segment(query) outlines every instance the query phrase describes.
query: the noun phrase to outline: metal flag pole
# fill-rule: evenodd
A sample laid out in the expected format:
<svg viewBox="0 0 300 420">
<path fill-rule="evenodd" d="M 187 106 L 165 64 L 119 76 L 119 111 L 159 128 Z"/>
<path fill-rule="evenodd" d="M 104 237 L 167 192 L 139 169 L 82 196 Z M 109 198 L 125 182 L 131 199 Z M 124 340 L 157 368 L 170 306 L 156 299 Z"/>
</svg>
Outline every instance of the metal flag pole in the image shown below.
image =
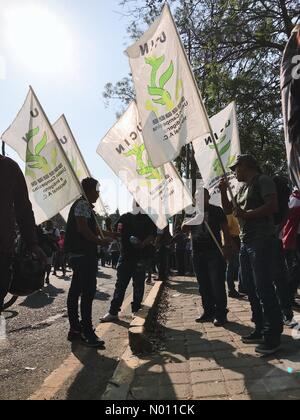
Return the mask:
<svg viewBox="0 0 300 420">
<path fill-rule="evenodd" d="M 197 92 L 199 99 L 201 105 L 204 111 L 205 118 L 209 129 L 209 133 L 213 142 L 217 155 L 219 161 L 225 178 L 228 185 L 228 188 L 234 207 L 236 207 L 236 201 L 231 187 L 228 178 L 226 170 L 221 157 L 220 152 L 217 145 L 214 132 L 212 128 L 210 120 L 199 89 L 195 76 L 190 63 L 185 49 L 179 33 L 173 16 L 168 3 L 164 6 L 167 7 L 169 13 L 178 36 L 179 42 L 187 64 L 189 66 L 190 70 L 193 80 L 194 86 Z"/>
<path fill-rule="evenodd" d="M 42 111 L 47 122 L 50 128 L 50 130 L 52 134 L 56 140 L 60 149 L 62 153 L 65 158 L 66 162 L 70 169 L 77 185 L 78 186 L 81 193 L 85 198 L 88 202 L 88 200 L 80 182 L 76 174 L 74 169 L 70 163 L 68 158 L 50 122 L 43 108 L 34 91 L 32 87 L 33 86 L 29 86 L 32 93 L 38 105 Z M 104 235 L 101 227 L 94 213 L 95 212 L 93 212 L 99 231 L 101 238 L 104 239 Z"/>
</svg>

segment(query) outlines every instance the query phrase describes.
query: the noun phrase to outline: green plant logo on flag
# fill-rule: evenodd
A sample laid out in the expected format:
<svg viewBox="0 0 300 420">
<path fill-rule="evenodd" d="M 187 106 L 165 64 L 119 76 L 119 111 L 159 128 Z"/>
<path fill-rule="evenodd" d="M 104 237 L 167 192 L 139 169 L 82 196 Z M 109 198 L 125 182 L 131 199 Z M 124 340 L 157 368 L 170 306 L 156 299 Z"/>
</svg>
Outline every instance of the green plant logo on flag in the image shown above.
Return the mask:
<svg viewBox="0 0 300 420">
<path fill-rule="evenodd" d="M 145 63 L 152 67 L 150 84 L 148 87 L 148 92 L 152 99 L 146 102 L 146 110 L 153 112 L 157 115 L 159 114 L 159 105 L 165 107 L 168 112 L 172 111 L 176 106 L 175 102 L 175 98 L 173 98 L 169 90 L 165 87 L 174 75 L 174 64 L 172 60 L 168 68 L 164 73 L 159 76 L 159 71 L 165 62 L 165 56 L 157 57 L 153 56 L 151 57 L 145 58 Z M 176 101 L 180 100 L 180 90 L 182 90 L 183 85 L 181 80 L 178 79 L 176 87 Z"/>
<path fill-rule="evenodd" d="M 223 162 L 223 158 L 230 149 L 231 145 L 231 139 L 227 139 L 227 137 L 225 133 L 217 142 L 217 146 L 221 157 Z M 223 175 L 223 172 L 221 164 L 218 158 L 216 158 L 214 162 L 213 167 L 215 174 L 216 177 L 219 177 Z M 236 155 L 230 155 L 230 153 L 228 159 L 225 165 L 225 170 L 227 171 L 236 158 Z M 215 150 L 215 149 L 214 145 L 209 145 L 210 149 Z"/>
<path fill-rule="evenodd" d="M 51 152 L 51 163 L 44 157 L 42 153 L 45 149 L 47 145 L 48 140 L 46 132 L 43 135 L 40 141 L 34 147 L 34 138 L 39 134 L 40 130 L 38 127 L 29 131 L 25 136 L 27 142 L 26 159 L 26 175 L 34 179 L 38 178 L 37 177 L 37 171 L 41 171 L 45 174 L 49 173 L 52 167 L 55 167 L 57 163 L 57 150 L 55 146 Z"/>
<path fill-rule="evenodd" d="M 126 157 L 130 157 L 134 156 L 136 159 L 137 167 L 136 171 L 139 176 L 144 176 L 147 181 L 147 186 L 152 184 L 148 181 L 154 180 L 161 181 L 165 178 L 160 168 L 158 169 L 154 168 L 151 161 L 148 157 L 146 163 L 144 160 L 144 155 L 146 150 L 144 144 L 139 145 L 135 144 L 132 149 L 126 153 L 122 154 Z"/>
</svg>

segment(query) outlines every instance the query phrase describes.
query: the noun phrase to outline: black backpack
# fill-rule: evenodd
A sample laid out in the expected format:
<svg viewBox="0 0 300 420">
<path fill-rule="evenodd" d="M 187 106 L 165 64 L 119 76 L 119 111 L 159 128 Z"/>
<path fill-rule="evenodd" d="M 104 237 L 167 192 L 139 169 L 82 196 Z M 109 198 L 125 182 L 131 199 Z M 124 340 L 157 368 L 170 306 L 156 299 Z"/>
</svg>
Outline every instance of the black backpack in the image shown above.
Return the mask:
<svg viewBox="0 0 300 420">
<path fill-rule="evenodd" d="M 289 202 L 291 193 L 291 189 L 290 189 L 288 180 L 284 176 L 277 175 L 271 178 L 275 184 L 277 192 L 278 200 L 278 210 L 273 216 L 275 225 L 278 226 L 282 225 L 286 220 L 288 215 L 289 209 Z M 261 174 L 256 179 L 254 183 L 255 188 L 259 188 L 259 181 Z M 265 202 L 261 196 L 262 203 Z"/>
<path fill-rule="evenodd" d="M 274 221 L 276 226 L 282 225 L 286 220 L 288 215 L 289 209 L 289 205 L 290 197 L 292 192 L 289 186 L 289 182 L 288 181 L 285 177 L 278 175 L 277 175 L 273 177 L 273 180 L 276 186 L 278 198 L 278 210 L 279 211 L 274 214 Z"/>
</svg>

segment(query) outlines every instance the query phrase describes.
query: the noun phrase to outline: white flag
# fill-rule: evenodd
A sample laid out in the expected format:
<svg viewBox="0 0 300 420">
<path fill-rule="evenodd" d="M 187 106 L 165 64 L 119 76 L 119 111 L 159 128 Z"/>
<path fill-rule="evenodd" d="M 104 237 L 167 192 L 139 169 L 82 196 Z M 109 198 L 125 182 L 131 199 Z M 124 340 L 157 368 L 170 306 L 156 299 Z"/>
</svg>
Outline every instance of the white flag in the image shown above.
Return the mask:
<svg viewBox="0 0 300 420">
<path fill-rule="evenodd" d="M 235 176 L 230 170 L 229 167 L 241 153 L 239 134 L 236 111 L 234 102 L 210 120 L 216 138 L 216 142 L 234 195 L 237 193 L 240 185 Z M 193 145 L 195 152 L 195 157 L 203 179 L 205 188 L 208 189 L 211 195 L 211 202 L 216 205 L 221 205 L 221 195 L 218 187 L 220 182 L 224 175 L 217 153 L 212 140 L 210 136 L 205 136 L 194 141 Z"/>
<path fill-rule="evenodd" d="M 144 212 L 152 219 L 159 229 L 165 228 L 168 224 L 168 219 L 192 204 L 192 197 L 180 178 L 172 164 L 167 164 L 163 167 L 159 168 L 154 168 L 149 157 L 144 144 L 136 103 L 132 102 L 128 109 L 122 117 L 104 138 L 97 149 L 97 153 L 102 157 L 115 173 L 124 183 L 131 194 Z"/>
<path fill-rule="evenodd" d="M 169 8 L 166 4 L 161 16 L 140 39 L 140 40 L 126 51 L 129 57 L 135 86 L 138 108 L 142 123 L 142 129 L 146 147 L 154 167 L 158 167 L 177 158 L 183 146 L 201 136 L 210 133 L 208 118 L 182 43 Z"/>
<path fill-rule="evenodd" d="M 77 143 L 68 123 L 65 116 L 63 114 L 53 126 L 53 128 L 67 156 L 69 161 L 73 168 L 77 176 L 79 181 L 82 181 L 84 178 L 91 177 L 91 174 Z M 94 210 L 101 215 L 106 214 L 105 209 L 100 197 L 95 206 Z M 61 215 L 67 220 L 71 206 L 67 206 L 66 208 L 61 211 Z"/>
<path fill-rule="evenodd" d="M 35 215 L 36 223 L 40 224 L 56 215 L 69 204 L 81 196 L 81 191 L 77 180 L 46 116 L 41 106 L 32 89 L 30 89 L 25 102 L 13 123 L 2 136 L 2 140 L 15 150 L 26 164 L 25 169 L 25 175 L 30 197 Z"/>
</svg>

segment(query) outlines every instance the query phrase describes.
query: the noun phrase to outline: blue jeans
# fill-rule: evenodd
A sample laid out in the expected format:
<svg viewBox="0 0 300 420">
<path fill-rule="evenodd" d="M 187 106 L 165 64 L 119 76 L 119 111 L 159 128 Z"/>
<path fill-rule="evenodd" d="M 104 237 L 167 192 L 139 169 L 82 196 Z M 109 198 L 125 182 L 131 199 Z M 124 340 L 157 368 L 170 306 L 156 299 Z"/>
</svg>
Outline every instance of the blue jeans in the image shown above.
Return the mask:
<svg viewBox="0 0 300 420">
<path fill-rule="evenodd" d="M 280 338 L 283 331 L 283 321 L 279 303 L 275 290 L 274 283 L 274 271 L 273 267 L 276 262 L 276 238 L 270 237 L 260 239 L 247 244 L 242 244 L 240 254 L 240 259 L 242 279 L 243 285 L 248 295 L 253 315 L 253 320 L 256 326 L 257 331 L 262 332 L 265 338 L 270 340 Z"/>
<path fill-rule="evenodd" d="M 97 282 L 98 261 L 97 257 L 91 256 L 92 257 L 85 256 L 87 257 L 70 258 L 70 264 L 73 270 L 73 276 L 67 303 L 69 320 L 71 329 L 75 331 L 80 331 L 82 326 L 84 334 L 89 334 L 93 332 L 92 315 L 92 307 L 96 292 Z M 80 296 L 81 298 L 81 312 L 82 324 L 80 324 L 78 310 Z"/>
<path fill-rule="evenodd" d="M 282 242 L 279 238 L 276 242 L 276 258 L 274 262 L 274 276 L 275 276 L 274 280 L 276 288 L 276 291 L 279 301 L 283 315 L 289 319 L 292 319 L 294 315 L 292 308 L 292 301 L 289 290 L 289 282 L 288 271 Z"/>
<path fill-rule="evenodd" d="M 239 280 L 240 272 L 239 274 L 240 269 L 239 254 L 237 251 L 236 255 L 235 253 L 228 262 L 226 274 L 226 279 L 229 290 L 229 292 L 234 292 L 236 289 L 235 281 Z"/>
<path fill-rule="evenodd" d="M 116 285 L 113 299 L 111 303 L 110 314 L 116 316 L 121 310 L 127 288 L 131 279 L 133 280 L 133 293 L 132 312 L 134 313 L 140 310 L 144 295 L 145 288 L 146 268 L 144 261 L 138 261 L 129 259 L 125 259 L 121 257 L 117 270 L 117 281 Z"/>
<path fill-rule="evenodd" d="M 226 318 L 227 314 L 227 299 L 225 281 L 225 275 L 226 265 L 224 260 L 219 251 L 201 251 L 194 249 L 193 254 L 193 260 L 195 273 L 198 281 L 200 294 L 202 297 L 202 302 L 205 314 L 214 316 L 219 320 Z"/>
</svg>

